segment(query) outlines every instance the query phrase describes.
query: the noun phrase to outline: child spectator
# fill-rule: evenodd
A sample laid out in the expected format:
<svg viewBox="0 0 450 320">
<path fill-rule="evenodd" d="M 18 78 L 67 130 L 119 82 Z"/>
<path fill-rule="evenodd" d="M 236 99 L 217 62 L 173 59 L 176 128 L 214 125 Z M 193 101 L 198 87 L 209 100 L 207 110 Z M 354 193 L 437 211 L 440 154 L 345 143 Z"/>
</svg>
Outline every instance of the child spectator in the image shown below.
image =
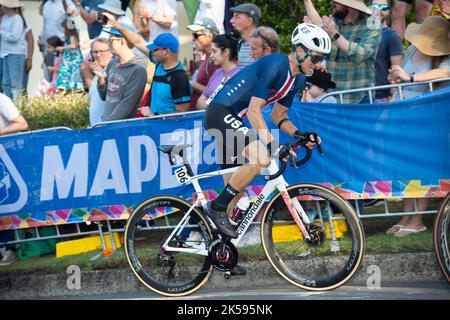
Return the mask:
<svg viewBox="0 0 450 320">
<path fill-rule="evenodd" d="M 322 97 L 327 94 L 328 89 L 332 88 L 333 90 L 336 86 L 336 82 L 331 81 L 331 77 L 330 73 L 320 69 L 316 69 L 312 75 L 312 76 L 306 78 L 306 88 L 303 93 L 302 100 L 304 102 L 319 102 L 320 99 Z M 335 96 L 330 96 L 321 101 L 321 103 L 337 103 Z"/>
<path fill-rule="evenodd" d="M 63 29 L 64 27 L 65 39 L 64 46 L 56 47 L 56 51 L 63 53 L 58 77 L 56 84 L 56 90 L 77 91 L 83 91 L 84 87 L 82 81 L 80 71 L 83 59 L 80 47 L 78 32 L 72 19 L 68 18 L 62 23 Z"/>
<path fill-rule="evenodd" d="M 237 43 L 236 39 L 227 34 L 223 34 L 215 37 L 212 44 L 211 54 L 211 58 L 214 64 L 222 67 L 213 73 L 201 95 L 197 102 L 197 109 L 205 109 L 207 106 L 207 100 L 213 96 L 215 91 L 230 78 L 240 71 L 240 68 L 236 65 L 237 53 Z"/>
<path fill-rule="evenodd" d="M 47 51 L 52 54 L 54 55 L 54 65 L 52 66 L 48 66 L 48 70 L 52 75 L 52 82 L 50 83 L 50 87 L 52 88 L 51 92 L 46 92 L 49 93 L 55 93 L 56 91 L 56 85 L 59 75 L 60 67 L 61 63 L 62 55 L 59 51 L 56 50 L 56 48 L 64 46 L 64 42 L 57 36 L 53 36 L 47 39 Z"/>
</svg>

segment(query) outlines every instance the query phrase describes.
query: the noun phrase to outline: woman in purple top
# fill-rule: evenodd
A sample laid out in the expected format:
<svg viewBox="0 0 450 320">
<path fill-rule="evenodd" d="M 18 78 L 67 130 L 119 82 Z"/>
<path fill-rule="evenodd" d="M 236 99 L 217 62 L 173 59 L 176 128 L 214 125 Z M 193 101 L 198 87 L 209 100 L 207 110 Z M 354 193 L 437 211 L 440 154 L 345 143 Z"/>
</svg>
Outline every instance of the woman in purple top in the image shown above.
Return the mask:
<svg viewBox="0 0 450 320">
<path fill-rule="evenodd" d="M 212 44 L 211 57 L 215 65 L 219 65 L 222 67 L 215 71 L 209 80 L 208 83 L 197 102 L 197 109 L 204 109 L 207 107 L 209 98 L 215 96 L 215 92 L 220 90 L 224 83 L 241 70 L 237 65 L 238 43 L 236 39 L 227 34 L 222 34 L 215 37 Z"/>
</svg>

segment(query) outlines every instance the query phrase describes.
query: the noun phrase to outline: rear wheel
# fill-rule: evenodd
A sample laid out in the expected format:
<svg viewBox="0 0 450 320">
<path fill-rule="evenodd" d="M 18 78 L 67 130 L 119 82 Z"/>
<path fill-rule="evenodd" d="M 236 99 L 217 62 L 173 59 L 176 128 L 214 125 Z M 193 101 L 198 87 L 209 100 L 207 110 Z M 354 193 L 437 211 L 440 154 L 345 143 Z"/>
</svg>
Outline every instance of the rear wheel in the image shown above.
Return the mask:
<svg viewBox="0 0 450 320">
<path fill-rule="evenodd" d="M 305 241 L 298 227 L 286 206 L 281 193 L 277 194 L 269 203 L 263 215 L 261 230 L 264 250 L 269 260 L 280 275 L 293 284 L 307 290 L 329 290 L 337 288 L 349 280 L 356 272 L 361 264 L 364 253 L 364 235 L 361 222 L 355 211 L 347 201 L 335 192 L 322 186 L 311 184 L 298 184 L 287 188 L 290 199 L 297 199 L 310 218 L 312 224 L 306 227 L 310 229 L 314 236 L 311 242 Z"/>
<path fill-rule="evenodd" d="M 450 194 L 449 192 L 441 205 L 435 220 L 433 234 L 433 239 L 435 252 L 437 261 L 442 272 L 448 283 L 450 284 L 450 251 L 449 247 L 450 239 Z"/>
<path fill-rule="evenodd" d="M 145 286 L 159 294 L 176 297 L 191 294 L 205 284 L 210 276 L 213 268 L 207 254 L 207 249 L 212 237 L 209 225 L 200 211 L 184 200 L 176 197 L 163 196 L 149 199 L 140 204 L 132 213 L 127 223 L 125 231 L 125 252 L 132 271 Z M 184 227 L 178 226 L 183 218 L 191 210 L 190 214 Z"/>
</svg>

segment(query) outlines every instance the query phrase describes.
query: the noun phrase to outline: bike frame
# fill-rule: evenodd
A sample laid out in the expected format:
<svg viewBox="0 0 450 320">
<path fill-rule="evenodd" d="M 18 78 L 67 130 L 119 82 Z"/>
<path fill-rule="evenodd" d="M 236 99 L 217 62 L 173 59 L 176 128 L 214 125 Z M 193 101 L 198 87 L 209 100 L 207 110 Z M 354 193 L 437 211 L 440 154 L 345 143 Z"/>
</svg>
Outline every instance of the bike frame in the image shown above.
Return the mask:
<svg viewBox="0 0 450 320">
<path fill-rule="evenodd" d="M 297 198 L 291 199 L 288 194 L 287 189 L 289 185 L 285 180 L 282 174 L 275 179 L 268 181 L 261 192 L 257 197 L 255 202 L 251 205 L 237 228 L 238 238 L 230 240 L 235 246 L 239 243 L 244 235 L 270 195 L 276 190 L 280 192 L 287 207 L 305 239 L 311 239 L 304 225 L 304 224 L 310 224 L 309 218 Z M 207 201 L 204 196 L 199 180 L 234 173 L 240 168 L 238 167 L 228 169 L 220 170 L 208 173 L 192 176 L 185 183 L 191 183 L 193 186 L 197 195 L 197 200 L 186 213 L 174 230 L 162 246 L 162 250 L 196 253 L 202 255 L 208 255 L 208 248 L 194 245 L 190 248 L 183 248 L 173 247 L 169 245 L 169 241 L 174 236 L 180 234 L 184 227 L 187 227 L 190 214 L 194 208 L 200 206 L 204 207 Z M 276 174 L 279 170 L 276 160 L 272 159 L 270 164 L 267 170 L 270 175 Z M 207 217 L 211 225 L 215 224 Z"/>
</svg>

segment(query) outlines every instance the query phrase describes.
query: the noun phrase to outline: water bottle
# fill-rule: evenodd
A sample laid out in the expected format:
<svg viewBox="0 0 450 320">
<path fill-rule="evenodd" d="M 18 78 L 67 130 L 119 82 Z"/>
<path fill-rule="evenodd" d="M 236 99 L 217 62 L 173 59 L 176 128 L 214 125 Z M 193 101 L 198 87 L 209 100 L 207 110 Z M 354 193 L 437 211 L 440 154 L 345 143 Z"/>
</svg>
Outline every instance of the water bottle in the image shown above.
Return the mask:
<svg viewBox="0 0 450 320">
<path fill-rule="evenodd" d="M 230 223 L 235 226 L 239 224 L 242 220 L 246 213 L 250 205 L 250 203 L 249 198 L 245 195 L 239 199 L 239 200 L 230 217 Z"/>
</svg>

